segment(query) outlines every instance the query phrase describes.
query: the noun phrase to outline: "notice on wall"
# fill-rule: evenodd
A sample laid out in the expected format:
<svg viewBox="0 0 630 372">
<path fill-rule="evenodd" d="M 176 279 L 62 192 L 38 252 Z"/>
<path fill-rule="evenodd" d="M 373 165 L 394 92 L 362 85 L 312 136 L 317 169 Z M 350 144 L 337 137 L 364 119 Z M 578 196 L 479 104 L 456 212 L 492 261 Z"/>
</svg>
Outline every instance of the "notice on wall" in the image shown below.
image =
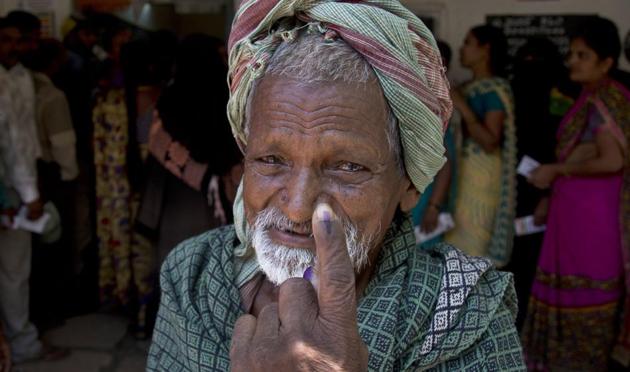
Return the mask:
<svg viewBox="0 0 630 372">
<path fill-rule="evenodd" d="M 569 51 L 570 36 L 580 23 L 596 15 L 594 14 L 586 14 L 584 15 L 488 15 L 486 19 L 488 24 L 502 29 L 507 37 L 510 56 L 514 57 L 519 49 L 531 38 L 538 37 L 544 37 L 548 38 L 558 46 L 560 53 L 565 54 Z"/>
</svg>

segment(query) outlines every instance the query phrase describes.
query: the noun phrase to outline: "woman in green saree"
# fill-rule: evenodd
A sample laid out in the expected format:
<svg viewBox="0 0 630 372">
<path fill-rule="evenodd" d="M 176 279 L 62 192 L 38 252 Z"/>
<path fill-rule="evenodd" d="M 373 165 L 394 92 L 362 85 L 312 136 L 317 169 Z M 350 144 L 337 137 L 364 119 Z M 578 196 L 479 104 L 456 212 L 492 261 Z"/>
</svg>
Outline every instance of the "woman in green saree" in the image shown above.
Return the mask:
<svg viewBox="0 0 630 372">
<path fill-rule="evenodd" d="M 511 254 L 515 205 L 516 183 L 515 175 L 516 161 L 516 138 L 514 122 L 514 107 L 511 89 L 507 81 L 501 77 L 507 56 L 507 44 L 504 36 L 500 30 L 491 26 L 477 26 L 469 32 L 460 51 L 461 64 L 472 71 L 474 78 L 459 89 L 452 90 L 453 105 L 462 115 L 463 144 L 458 159 L 457 191 L 454 214 L 455 226 L 445 237 L 446 242 L 458 247 L 469 255 L 489 257 L 497 267 L 505 266 Z"/>
</svg>

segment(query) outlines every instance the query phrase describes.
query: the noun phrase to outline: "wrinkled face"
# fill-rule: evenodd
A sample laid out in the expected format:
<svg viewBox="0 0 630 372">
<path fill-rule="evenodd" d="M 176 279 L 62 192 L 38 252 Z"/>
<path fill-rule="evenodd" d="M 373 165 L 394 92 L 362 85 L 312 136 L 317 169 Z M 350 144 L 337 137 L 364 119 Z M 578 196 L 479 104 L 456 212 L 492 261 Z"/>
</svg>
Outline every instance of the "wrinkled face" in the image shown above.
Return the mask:
<svg viewBox="0 0 630 372">
<path fill-rule="evenodd" d="M 17 28 L 11 27 L 0 29 L 0 63 L 7 67 L 11 67 L 18 63 L 19 57 L 19 50 L 18 45 L 21 38 L 21 33 Z"/>
<path fill-rule="evenodd" d="M 592 49 L 581 39 L 578 38 L 571 41 L 569 54 L 566 61 L 570 71 L 570 79 L 575 82 L 582 84 L 594 84 L 606 77 L 612 65 L 612 59 L 608 58 L 604 60 L 600 59 L 596 52 Z"/>
<path fill-rule="evenodd" d="M 311 218 L 317 203 L 327 202 L 344 222 L 347 230 L 356 229 L 356 247 L 348 249 L 366 251 L 372 261 L 376 259 L 378 248 L 398 206 L 408 210 L 415 204 L 418 196 L 407 177 L 402 175 L 387 140 L 387 106 L 380 87 L 375 82 L 366 84 L 318 83 L 303 85 L 289 78 L 265 77 L 258 86 L 251 104 L 248 143 L 245 154 L 244 191 L 245 212 L 249 226 L 255 227 L 253 243 L 261 266 L 271 280 L 278 283 L 292 276 L 300 276 L 314 258 L 315 242 L 311 234 Z M 283 272 L 274 274 L 269 272 L 275 267 Z M 347 231 L 347 242 L 354 240 Z M 355 269 L 359 266 L 355 258 Z"/>
<path fill-rule="evenodd" d="M 488 46 L 481 45 L 477 39 L 473 34 L 469 32 L 465 38 L 464 43 L 460 49 L 460 61 L 463 67 L 469 68 L 483 62 L 487 61 L 489 57 L 489 51 Z"/>
</svg>

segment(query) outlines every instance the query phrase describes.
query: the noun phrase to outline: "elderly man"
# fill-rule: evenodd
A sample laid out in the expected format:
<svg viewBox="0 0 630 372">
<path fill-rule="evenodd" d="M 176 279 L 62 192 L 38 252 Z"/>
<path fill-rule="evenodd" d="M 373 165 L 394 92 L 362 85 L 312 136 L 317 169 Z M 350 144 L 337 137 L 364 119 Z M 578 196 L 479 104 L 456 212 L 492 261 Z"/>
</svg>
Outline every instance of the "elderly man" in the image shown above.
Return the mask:
<svg viewBox="0 0 630 372">
<path fill-rule="evenodd" d="M 396 1 L 338 2 L 303 0 L 251 0 L 240 6 L 229 42 L 231 96 L 228 109 L 234 134 L 245 155 L 245 172 L 235 207 L 235 225 L 215 230 L 182 243 L 166 260 L 161 273 L 162 299 L 148 361 L 148 371 L 266 371 L 311 370 L 323 371 L 460 370 L 493 371 L 525 370 L 520 344 L 513 324 L 516 306 L 510 274 L 496 272 L 485 259 L 468 257 L 446 245 L 428 252 L 417 250 L 408 212 L 444 161 L 443 133 L 451 108 L 447 84 L 434 39 L 422 23 Z"/>
</svg>

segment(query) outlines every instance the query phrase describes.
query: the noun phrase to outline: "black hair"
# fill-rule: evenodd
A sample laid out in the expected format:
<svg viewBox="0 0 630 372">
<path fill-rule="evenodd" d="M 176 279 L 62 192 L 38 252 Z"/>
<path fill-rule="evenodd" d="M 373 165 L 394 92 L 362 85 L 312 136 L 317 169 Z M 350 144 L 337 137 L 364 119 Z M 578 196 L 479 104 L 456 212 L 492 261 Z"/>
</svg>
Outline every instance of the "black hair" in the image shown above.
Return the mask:
<svg viewBox="0 0 630 372">
<path fill-rule="evenodd" d="M 0 17 L 0 29 L 13 28 L 15 28 L 19 30 L 19 28 L 15 21 L 7 18 L 5 17 Z"/>
<path fill-rule="evenodd" d="M 25 11 L 19 10 L 14 10 L 7 14 L 6 18 L 16 27 L 23 33 L 30 33 L 41 29 L 41 22 L 39 18 L 31 13 Z"/>
<path fill-rule="evenodd" d="M 65 53 L 65 49 L 62 43 L 54 39 L 42 39 L 38 44 L 38 46 L 33 55 L 31 62 L 28 67 L 35 71 L 42 72 L 49 68 L 49 67 Z"/>
<path fill-rule="evenodd" d="M 192 34 L 184 39 L 178 47 L 173 81 L 165 90 L 159 100 L 157 107 L 165 129 L 175 140 L 183 144 L 190 152 L 192 158 L 199 162 L 208 163 L 208 169 L 211 174 L 224 174 L 234 165 L 240 162 L 242 156 L 232 136 L 226 110 L 229 93 L 227 85 L 227 69 L 219 52 L 219 48 L 225 44 L 221 40 L 202 34 Z"/>
<path fill-rule="evenodd" d="M 490 49 L 490 68 L 493 75 L 500 76 L 505 76 L 506 72 L 506 67 L 508 63 L 508 52 L 507 54 L 508 47 L 507 40 L 502 30 L 496 27 L 488 25 L 481 25 L 475 27 L 470 30 L 471 34 L 475 37 L 480 45 L 489 45 Z"/>
<path fill-rule="evenodd" d="M 449 45 L 445 42 L 441 40 L 437 40 L 437 45 L 441 55 L 441 56 L 446 68 L 450 65 L 452 58 L 452 50 Z"/>
<path fill-rule="evenodd" d="M 588 19 L 580 24 L 571 36 L 571 40 L 579 39 L 584 41 L 588 47 L 594 51 L 601 60 L 608 58 L 613 59 L 613 65 L 612 70 L 616 69 L 621 52 L 621 42 L 617 25 L 608 19 L 596 16 Z"/>
</svg>

